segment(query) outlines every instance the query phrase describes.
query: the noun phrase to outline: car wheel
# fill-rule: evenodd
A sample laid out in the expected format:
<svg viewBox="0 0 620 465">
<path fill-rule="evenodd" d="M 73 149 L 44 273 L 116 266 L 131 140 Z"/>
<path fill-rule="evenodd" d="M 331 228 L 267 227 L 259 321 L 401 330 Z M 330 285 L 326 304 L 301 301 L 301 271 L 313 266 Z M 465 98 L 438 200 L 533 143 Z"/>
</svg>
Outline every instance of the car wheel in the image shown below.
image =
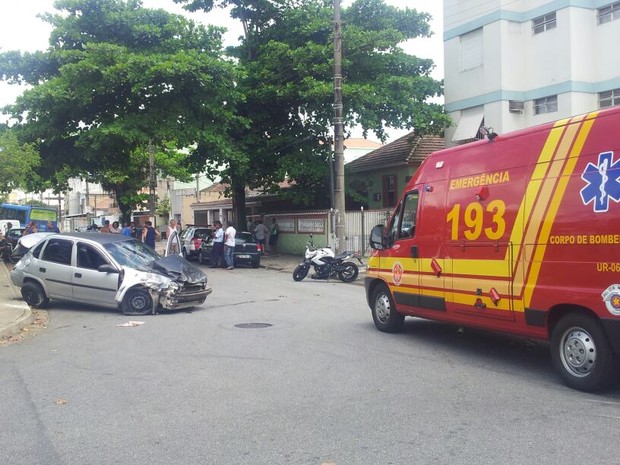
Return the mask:
<svg viewBox="0 0 620 465">
<path fill-rule="evenodd" d="M 182 254 L 183 258 L 187 259 L 187 251 L 185 247 L 183 247 L 182 250 Z"/>
<path fill-rule="evenodd" d="M 383 332 L 393 333 L 402 330 L 404 323 L 404 315 L 398 313 L 390 292 L 386 285 L 380 284 L 373 292 L 371 302 L 372 307 L 371 308 L 372 316 L 377 329 Z"/>
<path fill-rule="evenodd" d="M 345 262 L 342 266 L 343 270 L 338 272 L 338 276 L 340 280 L 346 283 L 352 282 L 356 280 L 359 274 L 359 270 L 356 264 L 351 262 Z"/>
<path fill-rule="evenodd" d="M 563 317 L 553 329 L 551 337 L 551 353 L 554 364 L 565 382 L 569 387 L 586 392 L 592 392 L 612 387 L 618 381 L 618 361 L 599 321 L 593 317 L 583 314 L 572 313 Z"/>
<path fill-rule="evenodd" d="M 121 307 L 122 313 L 125 315 L 144 315 L 154 313 L 153 305 L 153 301 L 149 293 L 146 289 L 138 288 L 134 288 L 129 290 L 128 290 L 123 300 Z"/>
<path fill-rule="evenodd" d="M 202 265 L 206 263 L 206 258 L 205 260 L 204 254 L 202 250 L 199 250 L 198 255 L 198 263 Z"/>
<path fill-rule="evenodd" d="M 258 260 L 252 261 L 251 267 L 252 265 L 252 268 L 256 268 L 255 269 L 260 267 L 260 258 L 256 259 Z"/>
<path fill-rule="evenodd" d="M 46 295 L 41 285 L 35 282 L 29 281 L 23 284 L 21 291 L 22 296 L 28 305 L 33 308 L 45 308 L 49 303 L 49 299 Z"/>
</svg>

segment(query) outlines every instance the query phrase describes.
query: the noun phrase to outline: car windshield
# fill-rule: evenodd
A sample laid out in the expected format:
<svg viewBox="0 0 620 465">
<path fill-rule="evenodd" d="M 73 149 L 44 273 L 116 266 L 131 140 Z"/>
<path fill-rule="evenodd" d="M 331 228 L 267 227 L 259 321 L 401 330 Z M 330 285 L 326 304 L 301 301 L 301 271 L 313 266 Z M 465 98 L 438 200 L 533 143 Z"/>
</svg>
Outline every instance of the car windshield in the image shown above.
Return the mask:
<svg viewBox="0 0 620 465">
<path fill-rule="evenodd" d="M 147 264 L 162 257 L 157 252 L 147 245 L 136 240 L 123 241 L 111 242 L 104 245 L 105 248 L 121 266 L 126 266 L 132 268 L 138 268 L 143 265 Z"/>
</svg>

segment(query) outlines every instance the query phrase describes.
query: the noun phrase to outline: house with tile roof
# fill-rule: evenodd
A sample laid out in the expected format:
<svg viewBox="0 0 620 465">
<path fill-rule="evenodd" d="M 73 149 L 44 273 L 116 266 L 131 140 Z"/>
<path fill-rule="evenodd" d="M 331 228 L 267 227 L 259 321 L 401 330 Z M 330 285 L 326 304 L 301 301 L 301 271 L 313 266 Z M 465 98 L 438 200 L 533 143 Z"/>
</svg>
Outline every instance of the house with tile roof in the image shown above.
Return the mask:
<svg viewBox="0 0 620 465">
<path fill-rule="evenodd" d="M 429 135 L 417 136 L 415 132 L 411 132 L 345 165 L 345 178 L 348 201 L 347 209 L 353 209 L 362 206 L 369 209 L 390 209 L 395 206 L 402 190 L 420 165 L 430 154 L 446 147 L 443 137 Z"/>
</svg>

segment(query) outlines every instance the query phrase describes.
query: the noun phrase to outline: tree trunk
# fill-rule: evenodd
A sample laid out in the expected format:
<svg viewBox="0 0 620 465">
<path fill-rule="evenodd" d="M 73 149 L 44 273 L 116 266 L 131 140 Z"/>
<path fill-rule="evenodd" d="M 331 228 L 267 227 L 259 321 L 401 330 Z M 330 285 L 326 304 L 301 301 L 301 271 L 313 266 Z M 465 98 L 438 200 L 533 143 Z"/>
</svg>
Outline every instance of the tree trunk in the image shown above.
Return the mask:
<svg viewBox="0 0 620 465">
<path fill-rule="evenodd" d="M 122 191 L 116 190 L 114 191 L 116 199 L 118 203 L 121 214 L 119 221 L 122 225 L 131 221 L 131 217 L 134 205 L 125 203 L 122 201 L 123 196 L 122 195 Z"/>
<path fill-rule="evenodd" d="M 233 198 L 232 197 L 233 204 L 234 220 L 237 231 L 247 231 L 246 201 L 245 192 L 245 183 L 243 179 L 237 178 L 231 179 L 231 183 Z"/>
</svg>

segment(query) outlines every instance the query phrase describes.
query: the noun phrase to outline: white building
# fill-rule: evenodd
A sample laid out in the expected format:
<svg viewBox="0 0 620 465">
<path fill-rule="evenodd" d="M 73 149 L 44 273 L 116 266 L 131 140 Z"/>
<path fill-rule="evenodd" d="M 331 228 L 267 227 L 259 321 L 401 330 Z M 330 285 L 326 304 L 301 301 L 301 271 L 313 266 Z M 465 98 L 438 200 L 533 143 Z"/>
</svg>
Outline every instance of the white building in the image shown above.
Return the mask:
<svg viewBox="0 0 620 465">
<path fill-rule="evenodd" d="M 620 105 L 620 1 L 593 0 L 444 0 L 445 107 L 455 125 L 446 132 L 447 145 L 454 145 L 476 138 L 480 125 L 491 127 L 498 133 L 503 133 L 614 105 Z"/>
</svg>

